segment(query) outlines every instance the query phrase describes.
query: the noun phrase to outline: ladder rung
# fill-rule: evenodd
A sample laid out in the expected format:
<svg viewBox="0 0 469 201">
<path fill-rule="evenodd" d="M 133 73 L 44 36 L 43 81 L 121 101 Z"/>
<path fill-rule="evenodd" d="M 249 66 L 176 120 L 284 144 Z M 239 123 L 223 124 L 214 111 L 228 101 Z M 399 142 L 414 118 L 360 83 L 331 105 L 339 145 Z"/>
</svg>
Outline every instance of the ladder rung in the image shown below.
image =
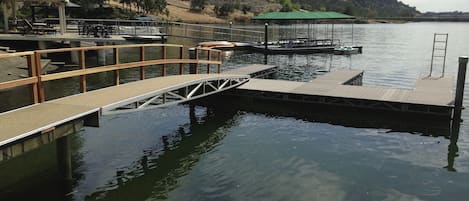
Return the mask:
<svg viewBox="0 0 469 201">
<path fill-rule="evenodd" d="M 434 50 L 447 50 L 444 48 L 434 48 Z"/>
<path fill-rule="evenodd" d="M 435 57 L 447 57 L 445 56 L 432 56 Z"/>
<path fill-rule="evenodd" d="M 448 41 L 433 41 L 436 43 L 446 43 Z"/>
</svg>

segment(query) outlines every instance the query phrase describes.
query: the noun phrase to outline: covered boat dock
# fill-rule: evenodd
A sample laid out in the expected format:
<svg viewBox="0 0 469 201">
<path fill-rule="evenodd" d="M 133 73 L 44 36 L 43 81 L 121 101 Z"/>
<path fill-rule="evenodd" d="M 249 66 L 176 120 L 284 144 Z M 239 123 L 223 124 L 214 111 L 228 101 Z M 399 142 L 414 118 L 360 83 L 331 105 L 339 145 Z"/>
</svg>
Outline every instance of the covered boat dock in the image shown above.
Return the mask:
<svg viewBox="0 0 469 201">
<path fill-rule="evenodd" d="M 335 12 L 296 12 L 273 12 L 267 13 L 254 17 L 254 20 L 265 22 L 265 33 L 264 42 L 261 42 L 252 48 L 256 51 L 263 52 L 269 54 L 307 53 L 333 53 L 335 48 L 345 44 L 340 38 L 335 37 L 334 23 L 338 21 L 349 21 L 356 18 L 353 16 Z M 286 34 L 287 36 L 276 39 L 269 39 L 269 24 L 290 24 L 291 28 L 290 29 L 291 33 Z M 296 28 L 296 23 L 304 24 L 308 24 L 306 36 L 299 37 Z M 317 29 L 317 25 L 325 23 L 326 22 L 331 22 L 331 26 L 326 26 L 325 32 L 321 35 Z M 352 46 L 361 52 L 362 48 L 361 46 L 353 46 L 353 22 L 352 25 Z"/>
</svg>

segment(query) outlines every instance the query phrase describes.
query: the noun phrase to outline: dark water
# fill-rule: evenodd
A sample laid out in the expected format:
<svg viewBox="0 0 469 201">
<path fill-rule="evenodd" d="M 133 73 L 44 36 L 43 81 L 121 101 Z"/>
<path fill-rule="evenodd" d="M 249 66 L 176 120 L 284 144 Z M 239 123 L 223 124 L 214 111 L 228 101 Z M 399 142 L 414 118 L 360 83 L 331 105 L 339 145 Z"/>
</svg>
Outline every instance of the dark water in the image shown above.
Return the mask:
<svg viewBox="0 0 469 201">
<path fill-rule="evenodd" d="M 353 111 L 342 112 L 304 106 L 226 98 L 211 98 L 200 102 L 134 113 L 104 116 L 100 128 L 86 128 L 73 136 L 74 154 L 74 179 L 72 188 L 66 189 L 58 177 L 53 144 L 11 161 L 0 166 L 0 200 L 345 200 L 467 200 L 469 196 L 469 130 L 463 121 L 457 139 L 449 137 L 449 123 L 409 117 L 391 116 Z M 408 23 L 410 24 L 356 25 L 354 42 L 365 46 L 363 55 L 344 56 L 316 55 L 270 56 L 267 62 L 280 65 L 279 79 L 307 81 L 330 70 L 348 68 L 365 70 L 364 85 L 413 88 L 415 79 L 428 73 L 433 36 L 433 32 L 448 32 L 450 36 L 446 76 L 455 75 L 458 55 L 469 55 L 469 23 Z M 261 54 L 233 52 L 225 54 L 225 68 L 234 68 L 244 63 L 262 63 L 264 58 Z M 468 92 L 467 86 L 465 105 L 469 105 Z M 467 119 L 469 115 L 465 110 L 462 119 Z"/>
</svg>

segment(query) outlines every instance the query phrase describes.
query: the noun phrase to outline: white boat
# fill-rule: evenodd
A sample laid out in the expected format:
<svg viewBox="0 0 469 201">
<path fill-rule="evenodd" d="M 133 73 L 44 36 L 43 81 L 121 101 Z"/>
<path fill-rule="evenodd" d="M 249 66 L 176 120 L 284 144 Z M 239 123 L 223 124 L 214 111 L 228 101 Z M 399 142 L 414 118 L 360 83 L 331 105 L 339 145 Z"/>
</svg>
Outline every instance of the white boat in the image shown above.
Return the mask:
<svg viewBox="0 0 469 201">
<path fill-rule="evenodd" d="M 360 53 L 360 48 L 355 47 L 351 46 L 342 46 L 334 48 L 334 54 L 356 54 Z"/>
<path fill-rule="evenodd" d="M 165 35 L 124 35 L 123 38 L 130 41 L 159 41 L 166 40 Z"/>
</svg>

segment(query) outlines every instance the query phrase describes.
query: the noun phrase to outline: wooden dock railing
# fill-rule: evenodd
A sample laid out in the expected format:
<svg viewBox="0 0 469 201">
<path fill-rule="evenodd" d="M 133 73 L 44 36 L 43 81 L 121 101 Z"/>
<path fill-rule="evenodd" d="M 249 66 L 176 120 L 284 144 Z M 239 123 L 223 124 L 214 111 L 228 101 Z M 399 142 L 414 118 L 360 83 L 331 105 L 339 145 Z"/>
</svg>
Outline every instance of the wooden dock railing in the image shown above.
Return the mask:
<svg viewBox="0 0 469 201">
<path fill-rule="evenodd" d="M 44 83 L 50 81 L 67 78 L 76 77 L 80 77 L 80 92 L 84 94 L 87 90 L 86 76 L 92 74 L 114 71 L 114 85 L 120 85 L 120 74 L 118 70 L 134 68 L 139 68 L 139 80 L 145 79 L 145 68 L 148 66 L 157 65 L 161 65 L 161 76 L 167 76 L 167 64 L 178 64 L 179 74 L 184 74 L 183 64 L 192 64 L 195 69 L 191 73 L 198 73 L 199 64 L 207 64 L 207 73 L 211 73 L 211 65 L 217 65 L 217 73 L 221 73 L 221 51 L 207 48 L 198 48 L 186 47 L 181 45 L 167 44 L 130 44 L 128 45 L 98 46 L 73 48 L 53 49 L 23 52 L 4 54 L 0 54 L 0 59 L 16 57 L 25 57 L 27 61 L 29 77 L 0 83 L 0 90 L 12 89 L 16 87 L 29 86 L 31 95 L 34 103 L 41 103 L 46 100 L 45 96 Z M 41 61 L 41 57 L 52 53 L 64 53 L 77 54 L 78 58 L 78 69 L 58 73 L 46 74 L 42 72 Z M 113 50 L 113 64 L 106 64 L 93 67 L 87 67 L 87 59 L 85 55 L 86 51 L 104 51 L 107 50 Z M 125 48 L 138 48 L 140 55 L 139 61 L 134 61 L 122 63 L 123 56 L 118 52 Z M 145 57 L 145 52 L 147 48 L 161 48 L 160 54 L 160 58 L 150 60 Z M 169 48 L 176 48 L 178 53 L 177 58 L 169 58 L 167 53 Z M 192 58 L 184 54 L 185 51 L 194 51 Z"/>
</svg>

